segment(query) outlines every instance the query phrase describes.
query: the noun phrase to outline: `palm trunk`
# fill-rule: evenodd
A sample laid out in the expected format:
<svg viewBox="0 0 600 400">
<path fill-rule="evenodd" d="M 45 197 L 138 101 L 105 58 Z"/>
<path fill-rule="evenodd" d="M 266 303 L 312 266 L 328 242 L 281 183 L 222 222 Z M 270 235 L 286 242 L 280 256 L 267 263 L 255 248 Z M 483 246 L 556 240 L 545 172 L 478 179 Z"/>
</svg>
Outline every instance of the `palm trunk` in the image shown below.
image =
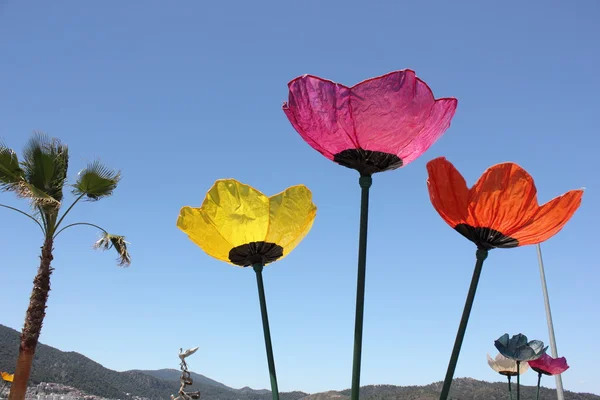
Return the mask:
<svg viewBox="0 0 600 400">
<path fill-rule="evenodd" d="M 41 253 L 39 270 L 34 280 L 34 286 L 30 299 L 30 303 L 26 313 L 25 321 L 21 336 L 19 354 L 15 371 L 14 381 L 11 386 L 9 400 L 24 400 L 33 362 L 35 352 L 45 315 L 45 311 L 50 289 L 50 276 L 52 272 L 51 263 L 53 259 L 52 253 L 53 241 L 52 236 L 46 238 Z"/>
</svg>

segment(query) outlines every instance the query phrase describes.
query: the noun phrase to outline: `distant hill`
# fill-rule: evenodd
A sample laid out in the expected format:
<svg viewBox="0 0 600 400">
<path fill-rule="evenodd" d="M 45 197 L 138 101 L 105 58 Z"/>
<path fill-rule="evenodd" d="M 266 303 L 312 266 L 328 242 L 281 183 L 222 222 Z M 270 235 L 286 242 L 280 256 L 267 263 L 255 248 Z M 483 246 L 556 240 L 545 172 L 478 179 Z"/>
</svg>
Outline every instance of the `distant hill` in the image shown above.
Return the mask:
<svg viewBox="0 0 600 400">
<path fill-rule="evenodd" d="M 34 361 L 30 385 L 37 385 L 42 382 L 65 385 L 95 396 L 113 399 L 130 399 L 136 396 L 151 399 L 167 399 L 179 389 L 179 371 L 174 369 L 117 371 L 110 370 L 82 355 L 75 352 L 65 352 L 39 343 Z M 401 387 L 390 385 L 373 385 L 361 387 L 360 400 L 438 400 L 442 385 L 441 381 L 429 385 Z M 271 393 L 267 390 L 256 390 L 245 387 L 241 389 L 234 389 L 202 375 L 193 373 L 194 387 L 190 390 L 200 390 L 203 400 L 271 400 Z M 468 378 L 460 378 L 454 380 L 449 400 L 505 400 L 507 396 L 506 383 L 490 383 Z M 0 324 L 0 370 L 14 371 L 19 345 L 19 332 Z M 314 394 L 298 392 L 281 393 L 281 400 L 346 400 L 350 398 L 350 389 L 340 391 L 332 391 Z M 565 392 L 565 400 L 600 400 L 600 396 L 581 393 Z M 535 400 L 535 387 L 522 387 L 521 400 Z M 543 388 L 539 399 L 548 400 L 556 398 L 555 391 Z M 68 389 L 60 388 L 64 393 Z"/>
<path fill-rule="evenodd" d="M 131 371 L 119 372 L 105 368 L 101 365 L 76 352 L 64 352 L 52 347 L 39 343 L 34 360 L 30 385 L 36 385 L 42 382 L 48 382 L 64 385 L 78 389 L 89 394 L 112 399 L 123 399 L 137 396 L 152 399 L 167 399 L 179 389 L 178 374 L 177 379 L 162 379 L 156 376 L 163 374 L 167 377 L 171 376 L 169 372 L 159 372 L 170 370 L 148 371 Z M 199 390 L 204 400 L 216 399 L 223 400 L 271 400 L 270 392 L 235 390 L 196 373 L 193 387 L 189 390 Z M 20 334 L 16 330 L 0 325 L 0 370 L 14 371 L 19 348 Z M 297 400 L 308 395 L 302 392 L 281 393 L 282 400 Z"/>
<path fill-rule="evenodd" d="M 127 372 L 140 373 L 151 376 L 168 381 L 172 381 L 179 382 L 181 374 L 181 370 L 171 369 L 160 369 L 158 370 L 132 370 Z M 195 383 L 202 384 L 210 385 L 225 389 L 232 390 L 236 390 L 221 383 L 211 379 L 203 375 L 192 372 L 190 372 L 192 378 Z"/>
<path fill-rule="evenodd" d="M 412 386 L 402 387 L 390 385 L 372 385 L 360 387 L 360 400 L 438 400 L 442 387 L 443 381 L 424 386 Z M 453 382 L 448 400 L 506 400 L 508 396 L 506 383 L 493 383 L 481 381 L 470 378 L 456 378 Z M 349 400 L 352 392 L 348 389 L 341 391 L 332 391 L 310 395 L 301 400 Z M 567 392 L 565 393 L 565 400 L 600 400 L 600 396 L 590 394 Z M 536 387 L 521 386 L 521 400 L 536 400 Z M 556 391 L 545 388 L 540 390 L 540 400 L 556 400 Z"/>
</svg>

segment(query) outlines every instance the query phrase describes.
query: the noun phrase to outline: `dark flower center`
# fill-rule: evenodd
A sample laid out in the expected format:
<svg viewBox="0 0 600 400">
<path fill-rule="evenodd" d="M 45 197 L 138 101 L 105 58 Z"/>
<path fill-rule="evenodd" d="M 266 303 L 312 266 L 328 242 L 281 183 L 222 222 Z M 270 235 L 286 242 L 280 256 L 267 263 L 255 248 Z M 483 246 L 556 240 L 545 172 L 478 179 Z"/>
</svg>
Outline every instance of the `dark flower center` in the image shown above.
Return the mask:
<svg viewBox="0 0 600 400">
<path fill-rule="evenodd" d="M 476 244 L 478 248 L 488 250 L 495 248 L 508 248 L 517 247 L 519 244 L 518 240 L 505 235 L 498 231 L 490 228 L 486 228 L 478 227 L 476 228 L 466 224 L 458 224 L 454 229 L 468 239 Z"/>
<path fill-rule="evenodd" d="M 539 368 L 533 367 L 531 367 L 531 369 L 538 373 L 540 373 L 544 375 L 551 376 L 553 375 L 547 371 L 544 370 Z"/>
<path fill-rule="evenodd" d="M 257 242 L 252 242 L 232 248 L 229 253 L 229 259 L 233 264 L 245 267 L 255 264 L 260 264 L 265 265 L 275 261 L 283 256 L 283 248 L 278 244 L 262 241 Z"/>
<path fill-rule="evenodd" d="M 346 167 L 357 170 L 362 176 L 369 176 L 375 173 L 396 169 L 402 167 L 403 162 L 397 155 L 383 152 L 360 149 L 346 149 L 334 155 L 334 161 L 339 164 Z"/>
<path fill-rule="evenodd" d="M 515 370 L 515 372 L 511 371 L 499 371 L 499 375 L 500 374 L 504 376 L 516 376 L 517 374 Z"/>
</svg>

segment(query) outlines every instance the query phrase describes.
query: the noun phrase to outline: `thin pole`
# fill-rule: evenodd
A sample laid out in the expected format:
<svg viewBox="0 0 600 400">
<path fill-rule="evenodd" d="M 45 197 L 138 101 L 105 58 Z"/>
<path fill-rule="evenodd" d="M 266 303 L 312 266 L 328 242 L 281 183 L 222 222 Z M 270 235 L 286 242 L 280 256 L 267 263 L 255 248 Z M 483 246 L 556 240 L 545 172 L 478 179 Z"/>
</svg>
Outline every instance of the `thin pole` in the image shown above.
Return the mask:
<svg viewBox="0 0 600 400">
<path fill-rule="evenodd" d="M 488 251 L 484 249 L 478 249 L 476 252 L 476 263 L 467 297 L 458 330 L 450 360 L 440 396 L 440 400 L 446 400 L 449 394 L 452 381 L 458 360 L 470 314 L 474 300 L 484 261 L 487 257 Z"/>
<path fill-rule="evenodd" d="M 537 252 L 540 272 L 542 289 L 544 300 L 549 336 L 551 349 L 553 358 L 558 358 L 558 354 L 551 311 L 547 287 L 544 267 L 540 244 L 537 244 Z M 563 389 L 562 378 L 560 374 L 555 375 L 557 394 L 557 400 L 564 400 L 564 393 Z"/>
<path fill-rule="evenodd" d="M 508 381 L 508 387 L 509 395 L 509 399 L 512 400 L 512 396 L 511 381 L 511 376 L 509 375 L 507 375 Z"/>
<path fill-rule="evenodd" d="M 273 400 L 279 400 L 279 396 L 275 366 L 268 318 L 264 288 L 262 276 L 263 264 L 254 264 L 253 268 L 256 273 L 258 290 L 259 296 L 262 320 L 267 357 Z"/>
<path fill-rule="evenodd" d="M 368 219 L 369 197 L 369 189 L 372 184 L 372 176 L 360 176 L 359 181 L 361 189 L 361 206 L 360 217 L 359 240 L 358 265 L 357 290 L 356 302 L 355 323 L 353 361 L 351 395 L 351 400 L 359 400 L 361 364 L 362 344 L 364 309 L 365 288 L 366 266 L 367 239 Z"/>
<path fill-rule="evenodd" d="M 536 396 L 536 400 L 539 400 L 540 388 L 540 386 L 542 374 L 540 371 L 538 374 L 537 391 Z"/>
<path fill-rule="evenodd" d="M 517 368 L 517 400 L 520 400 L 520 361 L 517 360 L 516 362 Z"/>
</svg>

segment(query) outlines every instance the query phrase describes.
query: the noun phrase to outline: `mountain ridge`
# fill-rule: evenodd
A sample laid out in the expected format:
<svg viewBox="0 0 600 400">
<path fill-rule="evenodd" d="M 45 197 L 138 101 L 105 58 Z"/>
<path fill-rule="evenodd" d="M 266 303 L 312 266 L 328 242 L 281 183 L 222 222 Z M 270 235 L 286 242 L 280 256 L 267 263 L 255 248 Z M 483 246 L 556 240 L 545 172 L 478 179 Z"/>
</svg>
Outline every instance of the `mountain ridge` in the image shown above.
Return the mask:
<svg viewBox="0 0 600 400">
<path fill-rule="evenodd" d="M 167 399 L 178 391 L 180 371 L 174 369 L 113 371 L 77 352 L 64 352 L 50 346 L 40 343 L 34 360 L 30 386 L 40 387 L 42 383 L 64 385 L 103 399 Z M 419 386 L 370 385 L 361 387 L 360 400 L 438 400 L 442 382 L 435 382 L 429 385 Z M 262 389 L 257 390 L 246 387 L 235 389 L 197 373 L 191 373 L 194 384 L 191 390 L 200 390 L 203 400 L 271 400 L 270 390 Z M 453 382 L 449 400 L 505 400 L 507 396 L 506 383 L 481 381 L 471 378 L 456 378 Z M 14 371 L 20 339 L 19 331 L 0 325 L 0 370 Z M 299 391 L 280 393 L 281 400 L 346 400 L 350 398 L 350 388 L 339 391 L 329 391 L 311 394 Z M 600 400 L 600 396 L 587 393 L 575 393 L 566 391 L 564 400 Z M 521 386 L 521 400 L 535 400 L 535 387 Z M 556 390 L 542 388 L 540 399 L 550 399 L 555 397 Z"/>
</svg>

